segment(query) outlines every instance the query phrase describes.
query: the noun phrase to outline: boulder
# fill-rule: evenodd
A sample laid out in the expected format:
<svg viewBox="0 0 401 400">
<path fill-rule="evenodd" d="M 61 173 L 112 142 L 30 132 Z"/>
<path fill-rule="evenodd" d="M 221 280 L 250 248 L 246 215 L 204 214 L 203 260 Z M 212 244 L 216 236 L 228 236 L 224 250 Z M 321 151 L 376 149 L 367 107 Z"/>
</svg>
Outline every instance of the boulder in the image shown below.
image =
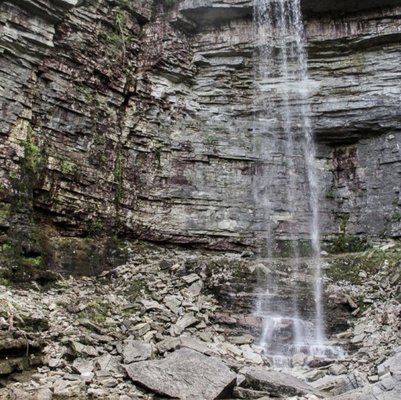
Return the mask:
<svg viewBox="0 0 401 400">
<path fill-rule="evenodd" d="M 176 351 L 164 359 L 160 360 L 146 361 L 131 364 L 126 367 L 127 374 L 134 382 L 151 390 L 161 395 L 184 400 L 212 400 L 218 398 L 222 393 L 233 385 L 236 379 L 236 375 L 219 359 L 206 356 L 200 353 L 190 349 L 184 348 Z"/>
<path fill-rule="evenodd" d="M 314 388 L 291 375 L 276 371 L 272 371 L 262 367 L 254 367 L 250 368 L 246 368 L 241 371 L 244 375 L 245 379 L 239 386 L 259 391 L 264 391 L 270 393 L 271 396 L 282 398 L 286 398 L 289 396 L 293 396 L 310 394 L 315 392 Z"/>
</svg>

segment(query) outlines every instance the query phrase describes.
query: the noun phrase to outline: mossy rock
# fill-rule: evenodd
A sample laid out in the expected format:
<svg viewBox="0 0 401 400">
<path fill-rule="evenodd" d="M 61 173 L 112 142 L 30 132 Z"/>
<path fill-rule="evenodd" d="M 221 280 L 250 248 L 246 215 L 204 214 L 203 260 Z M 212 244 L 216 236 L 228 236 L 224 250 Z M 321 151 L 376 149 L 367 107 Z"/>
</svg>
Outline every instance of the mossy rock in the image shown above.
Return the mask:
<svg viewBox="0 0 401 400">
<path fill-rule="evenodd" d="M 368 280 L 382 270 L 383 267 L 386 263 L 389 276 L 393 272 L 400 269 L 401 251 L 401 246 L 397 246 L 386 251 L 379 249 L 373 249 L 358 253 L 338 255 L 330 259 L 326 274 L 327 277 L 334 282 L 345 281 L 355 284 L 361 284 L 365 278 L 361 277 L 360 273 L 365 272 Z"/>
<path fill-rule="evenodd" d="M 145 281 L 145 280 L 140 279 L 137 279 L 133 280 L 128 288 L 124 290 L 124 293 L 131 302 L 133 302 L 147 291 L 147 285 Z"/>
<path fill-rule="evenodd" d="M 100 301 L 94 300 L 87 305 L 85 309 L 78 314 L 81 319 L 86 319 L 97 324 L 101 324 L 105 322 L 111 309 L 110 304 Z"/>
<path fill-rule="evenodd" d="M 9 225 L 9 220 L 11 208 L 11 204 L 9 203 L 4 202 L 0 202 L 0 228 L 3 227 L 8 227 Z"/>
<path fill-rule="evenodd" d="M 352 253 L 361 252 L 366 250 L 370 247 L 367 239 L 365 236 L 361 236 L 349 234 L 341 234 L 333 240 L 325 244 L 324 249 L 331 254 Z"/>
</svg>

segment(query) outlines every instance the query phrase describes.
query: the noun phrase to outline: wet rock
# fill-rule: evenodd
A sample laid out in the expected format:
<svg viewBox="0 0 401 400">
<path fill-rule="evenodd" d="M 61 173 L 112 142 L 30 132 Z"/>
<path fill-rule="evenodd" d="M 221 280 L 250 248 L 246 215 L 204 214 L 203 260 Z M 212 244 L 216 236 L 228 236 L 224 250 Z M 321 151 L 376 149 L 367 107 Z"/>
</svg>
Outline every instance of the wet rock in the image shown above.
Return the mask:
<svg viewBox="0 0 401 400">
<path fill-rule="evenodd" d="M 174 352 L 163 360 L 147 361 L 136 363 L 126 366 L 127 373 L 132 380 L 157 393 L 179 399 L 210 400 L 215 399 L 234 383 L 236 376 L 233 372 L 218 359 L 212 358 L 192 350 L 188 349 L 182 349 Z"/>
<path fill-rule="evenodd" d="M 327 375 L 322 371 L 314 371 L 312 375 L 311 379 L 308 379 L 312 386 L 318 390 L 324 392 L 331 392 L 335 389 L 339 387 L 340 385 L 344 385 L 346 381 L 346 375 L 341 376 L 337 376 Z"/>
<path fill-rule="evenodd" d="M 242 345 L 241 347 L 242 353 L 242 357 L 248 362 L 252 364 L 255 364 L 260 365 L 264 363 L 263 359 L 260 354 L 254 351 L 254 350 L 251 346 L 247 345 Z"/>
<path fill-rule="evenodd" d="M 292 365 L 295 366 L 303 366 L 305 363 L 307 357 L 306 356 L 304 353 L 296 353 L 292 358 Z"/>
</svg>

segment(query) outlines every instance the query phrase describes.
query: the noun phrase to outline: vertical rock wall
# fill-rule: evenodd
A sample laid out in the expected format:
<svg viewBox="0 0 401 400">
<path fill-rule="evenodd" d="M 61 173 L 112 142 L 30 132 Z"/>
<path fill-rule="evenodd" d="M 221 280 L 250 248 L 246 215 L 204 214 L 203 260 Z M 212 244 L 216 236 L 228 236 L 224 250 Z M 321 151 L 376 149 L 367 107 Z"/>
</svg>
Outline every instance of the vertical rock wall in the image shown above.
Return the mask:
<svg viewBox="0 0 401 400">
<path fill-rule="evenodd" d="M 401 75 L 400 57 L 401 53 L 401 8 L 376 10 L 335 18 L 308 19 L 307 26 L 310 43 L 310 70 L 314 92 L 312 99 L 317 140 L 328 146 L 321 146 L 321 154 L 327 161 L 325 167 L 329 173 L 322 175 L 326 193 L 323 201 L 329 218 L 325 231 L 331 234 L 336 226 L 341 234 L 355 234 L 376 237 L 400 237 L 400 216 L 401 130 L 401 111 L 399 107 L 401 88 L 398 82 Z"/>
<path fill-rule="evenodd" d="M 219 249 L 238 249 L 258 243 L 265 235 L 260 206 L 253 201 L 252 185 L 260 159 L 253 121 L 253 72 L 254 34 L 251 1 L 179 1 L 174 4 L 167 2 L 90 0 L 81 2 L 67 0 L 55 2 L 20 0 L 0 3 L 0 96 L 2 106 L 0 156 L 0 220 L 2 255 L 16 275 L 50 266 L 54 269 L 75 272 L 85 264 L 94 273 L 123 259 L 125 253 L 120 238 L 135 238 L 174 243 L 203 245 Z M 396 7 L 328 18 L 320 15 L 325 9 L 310 9 L 305 5 L 310 48 L 310 71 L 313 90 L 313 118 L 319 144 L 319 166 L 324 189 L 321 200 L 325 234 L 399 235 L 400 112 L 398 106 L 401 90 L 397 82 L 400 76 L 400 9 Z M 276 226 L 282 238 L 286 237 L 285 222 Z M 280 214 L 280 199 L 272 199 Z"/>
</svg>

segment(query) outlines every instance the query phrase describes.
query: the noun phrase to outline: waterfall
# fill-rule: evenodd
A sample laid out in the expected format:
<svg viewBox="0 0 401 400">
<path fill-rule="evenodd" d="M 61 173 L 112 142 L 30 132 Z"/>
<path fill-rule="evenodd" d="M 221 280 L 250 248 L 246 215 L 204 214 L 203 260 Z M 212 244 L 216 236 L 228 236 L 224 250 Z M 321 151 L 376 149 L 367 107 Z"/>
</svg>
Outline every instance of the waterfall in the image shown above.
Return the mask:
<svg viewBox="0 0 401 400">
<path fill-rule="evenodd" d="M 341 356 L 341 349 L 328 346 L 324 326 L 324 314 L 322 296 L 322 267 L 319 225 L 319 189 L 316 167 L 316 154 L 310 117 L 310 85 L 308 75 L 306 41 L 299 0 L 255 0 L 254 15 L 256 30 L 255 89 L 254 103 L 255 111 L 254 134 L 262 162 L 255 172 L 254 189 L 255 201 L 262 213 L 259 217 L 259 229 L 265 233 L 268 258 L 274 258 L 278 235 L 286 241 L 292 269 L 292 280 L 295 284 L 289 302 L 277 301 L 280 285 L 269 280 L 258 298 L 255 313 L 264 322 L 260 343 L 277 367 L 289 366 L 293 355 L 300 352 L 315 357 L 328 357 L 337 358 Z M 312 315 L 306 316 L 302 315 L 296 284 L 303 261 L 301 255 L 300 238 L 306 238 L 310 245 L 308 264 L 313 270 L 313 284 L 310 291 L 314 299 Z"/>
</svg>

